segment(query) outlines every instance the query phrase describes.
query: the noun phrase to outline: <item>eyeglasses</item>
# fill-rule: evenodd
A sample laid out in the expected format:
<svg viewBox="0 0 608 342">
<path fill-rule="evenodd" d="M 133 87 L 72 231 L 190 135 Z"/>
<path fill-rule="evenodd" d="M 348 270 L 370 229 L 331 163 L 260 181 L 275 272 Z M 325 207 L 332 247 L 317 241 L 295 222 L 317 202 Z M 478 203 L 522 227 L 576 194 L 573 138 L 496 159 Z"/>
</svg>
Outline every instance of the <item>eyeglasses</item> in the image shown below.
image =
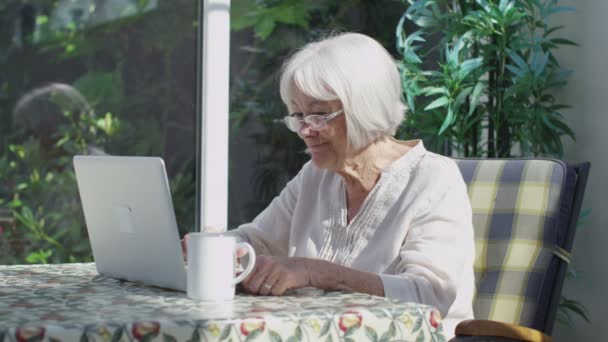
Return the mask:
<svg viewBox="0 0 608 342">
<path fill-rule="evenodd" d="M 283 122 L 287 127 L 290 130 L 297 133 L 303 126 L 305 124 L 312 130 L 317 131 L 324 130 L 327 126 L 327 122 L 330 121 L 340 115 L 344 111 L 341 109 L 331 114 L 323 113 L 315 113 L 307 116 L 303 116 L 303 113 L 294 113 L 287 116 L 283 118 Z"/>
</svg>

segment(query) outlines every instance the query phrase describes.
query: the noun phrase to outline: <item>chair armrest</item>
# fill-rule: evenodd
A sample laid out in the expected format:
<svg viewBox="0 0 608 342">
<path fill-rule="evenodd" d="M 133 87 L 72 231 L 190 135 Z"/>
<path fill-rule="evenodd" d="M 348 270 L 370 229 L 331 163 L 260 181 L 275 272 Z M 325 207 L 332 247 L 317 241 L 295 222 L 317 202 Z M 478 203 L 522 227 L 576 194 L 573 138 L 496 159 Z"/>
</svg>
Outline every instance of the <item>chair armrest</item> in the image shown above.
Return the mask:
<svg viewBox="0 0 608 342">
<path fill-rule="evenodd" d="M 551 336 L 549 336 L 537 330 L 522 326 L 495 321 L 485 320 L 466 320 L 458 324 L 455 330 L 456 336 L 483 336 L 502 337 L 516 340 L 536 342 L 551 342 L 552 340 Z"/>
</svg>

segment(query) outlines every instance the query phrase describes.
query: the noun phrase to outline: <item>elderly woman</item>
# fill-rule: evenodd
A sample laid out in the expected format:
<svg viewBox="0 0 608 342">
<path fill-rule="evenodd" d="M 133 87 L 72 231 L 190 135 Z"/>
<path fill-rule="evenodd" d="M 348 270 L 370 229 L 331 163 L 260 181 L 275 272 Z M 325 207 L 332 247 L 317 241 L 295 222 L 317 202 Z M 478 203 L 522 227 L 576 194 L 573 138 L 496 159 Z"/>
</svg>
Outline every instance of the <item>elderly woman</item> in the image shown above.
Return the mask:
<svg viewBox="0 0 608 342">
<path fill-rule="evenodd" d="M 437 306 L 444 317 L 444 331 L 451 337 L 458 321 L 472 318 L 474 239 L 470 206 L 465 185 L 458 168 L 451 159 L 426 151 L 421 140 L 401 141 L 392 138 L 404 118 L 405 107 L 401 95 L 400 76 L 392 58 L 378 42 L 362 34 L 347 33 L 309 44 L 289 58 L 284 66 L 280 83 L 281 96 L 290 113 L 284 120 L 286 126 L 304 141 L 311 159 L 262 213 L 251 222 L 233 231 L 251 244 L 259 255 L 255 270 L 243 284 L 248 292 L 263 295 L 283 295 L 287 290 L 310 286 L 327 290 L 347 290 Z"/>
</svg>

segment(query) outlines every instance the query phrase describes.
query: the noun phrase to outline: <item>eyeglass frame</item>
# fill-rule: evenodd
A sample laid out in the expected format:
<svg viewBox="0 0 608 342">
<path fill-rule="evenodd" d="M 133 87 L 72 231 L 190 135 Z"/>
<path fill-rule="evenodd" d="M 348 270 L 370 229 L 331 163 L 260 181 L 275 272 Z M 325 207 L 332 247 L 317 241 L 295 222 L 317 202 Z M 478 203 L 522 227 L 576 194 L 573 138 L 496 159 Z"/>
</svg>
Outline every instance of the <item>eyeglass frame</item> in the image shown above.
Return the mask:
<svg viewBox="0 0 608 342">
<path fill-rule="evenodd" d="M 301 130 L 304 124 L 314 131 L 321 131 L 327 127 L 327 123 L 337 117 L 344 112 L 343 109 L 341 109 L 335 112 L 326 114 L 312 114 L 307 116 L 303 116 L 303 117 L 299 119 L 294 115 L 299 114 L 305 114 L 300 112 L 291 114 L 286 116 L 281 120 L 290 131 L 297 133 Z M 312 117 L 320 117 L 322 120 L 322 127 L 317 129 L 313 128 L 309 122 L 307 122 L 307 118 L 311 118 Z M 287 122 L 291 119 L 296 119 L 299 126 L 296 130 L 293 130 Z"/>
</svg>

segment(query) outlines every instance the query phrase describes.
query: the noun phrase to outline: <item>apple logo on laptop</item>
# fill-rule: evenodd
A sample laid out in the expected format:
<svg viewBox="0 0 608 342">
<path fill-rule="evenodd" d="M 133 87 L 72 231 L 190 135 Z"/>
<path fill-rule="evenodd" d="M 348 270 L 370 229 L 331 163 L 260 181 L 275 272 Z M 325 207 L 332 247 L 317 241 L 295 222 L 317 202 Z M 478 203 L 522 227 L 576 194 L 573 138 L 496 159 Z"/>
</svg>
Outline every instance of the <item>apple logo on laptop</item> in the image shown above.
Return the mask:
<svg viewBox="0 0 608 342">
<path fill-rule="evenodd" d="M 122 233 L 127 233 L 132 234 L 136 232 L 133 226 L 132 213 L 132 209 L 129 205 L 121 204 L 112 204 L 112 210 L 114 222 L 114 225 L 117 230 Z"/>
</svg>

